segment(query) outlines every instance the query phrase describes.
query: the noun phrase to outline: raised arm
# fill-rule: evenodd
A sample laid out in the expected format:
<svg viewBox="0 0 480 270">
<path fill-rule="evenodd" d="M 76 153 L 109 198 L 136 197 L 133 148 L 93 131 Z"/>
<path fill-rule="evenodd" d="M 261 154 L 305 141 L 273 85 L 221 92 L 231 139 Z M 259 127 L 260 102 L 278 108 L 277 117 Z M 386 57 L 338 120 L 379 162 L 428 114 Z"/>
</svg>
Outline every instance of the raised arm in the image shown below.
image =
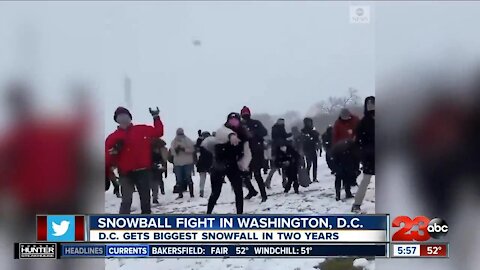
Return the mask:
<svg viewBox="0 0 480 270">
<path fill-rule="evenodd" d="M 162 137 L 164 134 L 164 127 L 163 123 L 160 118 L 159 116 L 155 117 L 154 118 L 154 124 L 151 133 L 152 133 L 151 136 L 154 137 Z"/>
<path fill-rule="evenodd" d="M 158 107 L 157 106 L 156 110 L 151 110 L 153 109 L 149 108 L 149 111 L 153 118 L 154 124 L 153 122 L 153 127 L 151 130 L 151 134 L 149 134 L 153 137 L 162 137 L 164 134 L 164 127 L 163 123 L 160 118 L 159 113 L 160 115 L 160 111 Z"/>
</svg>

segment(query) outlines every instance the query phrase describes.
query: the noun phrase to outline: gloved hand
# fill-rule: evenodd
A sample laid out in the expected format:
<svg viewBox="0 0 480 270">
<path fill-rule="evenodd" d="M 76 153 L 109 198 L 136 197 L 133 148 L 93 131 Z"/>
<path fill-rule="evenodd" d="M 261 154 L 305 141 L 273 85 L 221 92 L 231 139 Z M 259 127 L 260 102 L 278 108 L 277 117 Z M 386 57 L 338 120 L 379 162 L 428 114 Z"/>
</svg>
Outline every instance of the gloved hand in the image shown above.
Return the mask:
<svg viewBox="0 0 480 270">
<path fill-rule="evenodd" d="M 152 116 L 152 117 L 156 118 L 154 117 L 159 117 L 160 110 L 159 109 L 157 105 L 156 110 L 151 110 L 153 109 L 149 108 L 149 111 Z"/>
<path fill-rule="evenodd" d="M 232 133 L 234 134 L 230 134 L 229 138 L 230 144 L 234 145 L 232 146 L 237 146 L 240 142 L 240 140 L 237 135 L 238 134 Z"/>
<path fill-rule="evenodd" d="M 176 153 L 178 154 L 180 152 L 185 151 L 185 148 L 182 146 L 177 146 L 175 149 Z"/>
</svg>

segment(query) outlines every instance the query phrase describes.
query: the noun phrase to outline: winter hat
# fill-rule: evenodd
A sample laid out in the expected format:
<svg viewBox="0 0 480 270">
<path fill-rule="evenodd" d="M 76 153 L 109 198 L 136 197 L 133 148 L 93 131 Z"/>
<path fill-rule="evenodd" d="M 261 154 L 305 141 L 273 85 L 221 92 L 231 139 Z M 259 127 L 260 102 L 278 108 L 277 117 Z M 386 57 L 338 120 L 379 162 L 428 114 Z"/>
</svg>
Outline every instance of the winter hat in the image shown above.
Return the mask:
<svg viewBox="0 0 480 270">
<path fill-rule="evenodd" d="M 178 128 L 176 131 L 176 135 L 184 135 L 184 131 L 183 128 Z"/>
<path fill-rule="evenodd" d="M 241 118 L 239 114 L 235 112 L 231 112 L 227 117 L 227 121 L 233 118 L 235 118 L 239 120 L 241 120 Z"/>
<path fill-rule="evenodd" d="M 343 108 L 340 112 L 340 118 L 346 120 L 351 118 L 351 114 L 350 112 L 347 108 Z"/>
<path fill-rule="evenodd" d="M 206 131 L 203 131 L 201 134 L 201 136 L 207 138 L 205 137 L 210 137 L 211 136 L 210 132 Z"/>
<path fill-rule="evenodd" d="M 303 121 L 305 125 L 309 124 L 313 124 L 313 119 L 308 117 L 305 117 Z"/>
<path fill-rule="evenodd" d="M 124 108 L 126 107 L 119 107 L 117 108 L 114 113 L 114 117 L 113 117 L 115 122 L 117 122 L 116 117 L 117 119 L 118 115 L 123 114 L 128 114 L 131 120 L 132 119 L 134 118 L 132 116 L 128 109 Z"/>
<path fill-rule="evenodd" d="M 227 122 L 226 123 L 227 127 L 230 126 L 237 128 L 241 123 L 241 118 L 239 114 L 235 112 L 233 112 L 229 114 L 227 118 Z"/>
<path fill-rule="evenodd" d="M 251 113 L 250 109 L 246 106 L 244 106 L 241 110 L 241 115 L 251 115 Z"/>
</svg>

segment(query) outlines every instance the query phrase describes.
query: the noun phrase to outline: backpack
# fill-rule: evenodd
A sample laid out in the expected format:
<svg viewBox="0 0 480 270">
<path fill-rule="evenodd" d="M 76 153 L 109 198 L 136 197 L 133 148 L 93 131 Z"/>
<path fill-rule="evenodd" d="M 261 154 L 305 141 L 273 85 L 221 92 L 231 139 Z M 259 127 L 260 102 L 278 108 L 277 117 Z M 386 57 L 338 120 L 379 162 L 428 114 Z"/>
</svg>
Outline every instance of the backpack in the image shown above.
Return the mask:
<svg viewBox="0 0 480 270">
<path fill-rule="evenodd" d="M 305 168 L 303 167 L 299 169 L 298 176 L 299 185 L 303 187 L 308 187 L 312 182 L 309 175 L 309 171 Z"/>
</svg>

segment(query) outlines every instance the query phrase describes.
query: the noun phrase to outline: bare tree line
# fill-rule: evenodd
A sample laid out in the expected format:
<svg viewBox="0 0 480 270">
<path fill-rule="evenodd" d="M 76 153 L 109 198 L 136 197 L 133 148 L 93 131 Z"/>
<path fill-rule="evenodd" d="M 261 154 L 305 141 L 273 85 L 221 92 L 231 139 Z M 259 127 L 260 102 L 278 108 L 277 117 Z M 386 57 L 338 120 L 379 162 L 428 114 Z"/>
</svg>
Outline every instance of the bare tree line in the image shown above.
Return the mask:
<svg viewBox="0 0 480 270">
<path fill-rule="evenodd" d="M 346 95 L 344 96 L 332 96 L 325 100 L 320 101 L 314 104 L 307 114 L 306 116 L 313 118 L 315 128 L 322 134 L 330 124 L 331 126 L 338 118 L 341 108 L 347 108 L 354 114 L 360 117 L 363 117 L 363 106 L 361 103 L 361 99 L 356 88 L 350 87 Z M 281 115 L 271 115 L 267 113 L 256 114 L 252 117 L 261 121 L 269 132 L 269 137 L 270 135 L 271 127 L 274 125 L 278 118 L 284 118 L 285 120 L 287 131 L 296 125 L 300 130 L 303 126 L 303 117 L 298 111 L 290 110 Z"/>
</svg>

